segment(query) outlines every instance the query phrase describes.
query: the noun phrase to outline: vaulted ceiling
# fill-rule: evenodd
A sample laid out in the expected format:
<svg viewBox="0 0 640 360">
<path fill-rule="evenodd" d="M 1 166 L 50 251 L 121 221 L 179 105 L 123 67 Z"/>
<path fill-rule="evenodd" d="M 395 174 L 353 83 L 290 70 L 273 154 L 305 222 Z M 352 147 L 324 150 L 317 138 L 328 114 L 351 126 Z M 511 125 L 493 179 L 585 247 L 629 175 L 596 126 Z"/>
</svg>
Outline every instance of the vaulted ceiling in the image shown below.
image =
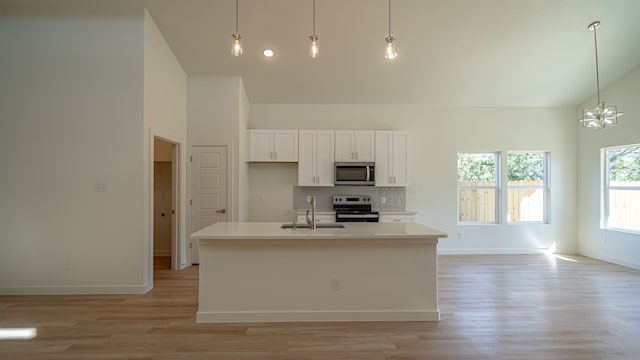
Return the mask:
<svg viewBox="0 0 640 360">
<path fill-rule="evenodd" d="M 587 30 L 587 25 L 596 19 L 603 23 L 597 33 L 602 88 L 640 65 L 640 0 L 391 0 L 391 32 L 396 36 L 399 56 L 391 62 L 382 58 L 388 29 L 388 0 L 316 0 L 316 32 L 319 36 L 320 56 L 314 60 L 308 57 L 309 36 L 312 31 L 312 0 L 239 0 L 239 31 L 242 35 L 244 54 L 238 58 L 231 55 L 231 34 L 235 32 L 236 0 L 48 0 L 0 1 L 10 12 L 19 3 L 29 2 L 54 14 L 65 7 L 91 7 L 108 13 L 110 7 L 145 6 L 188 75 L 241 76 L 251 103 L 399 104 L 415 104 L 437 106 L 574 106 L 595 94 L 595 66 L 593 32 Z M 276 55 L 269 60 L 260 54 L 264 48 L 274 49 Z"/>
</svg>

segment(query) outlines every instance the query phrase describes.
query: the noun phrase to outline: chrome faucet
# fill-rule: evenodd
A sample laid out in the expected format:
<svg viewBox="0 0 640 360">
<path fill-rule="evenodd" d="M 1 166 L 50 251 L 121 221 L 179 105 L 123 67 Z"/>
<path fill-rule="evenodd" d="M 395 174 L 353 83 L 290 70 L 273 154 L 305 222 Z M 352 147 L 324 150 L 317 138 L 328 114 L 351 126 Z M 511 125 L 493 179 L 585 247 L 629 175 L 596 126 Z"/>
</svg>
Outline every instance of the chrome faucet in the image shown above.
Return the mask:
<svg viewBox="0 0 640 360">
<path fill-rule="evenodd" d="M 315 230 L 316 228 L 315 218 L 316 206 L 316 201 L 315 196 L 311 196 L 311 203 L 312 207 L 311 211 L 312 215 L 309 219 L 309 214 L 310 210 L 306 210 L 306 220 L 311 230 Z"/>
</svg>

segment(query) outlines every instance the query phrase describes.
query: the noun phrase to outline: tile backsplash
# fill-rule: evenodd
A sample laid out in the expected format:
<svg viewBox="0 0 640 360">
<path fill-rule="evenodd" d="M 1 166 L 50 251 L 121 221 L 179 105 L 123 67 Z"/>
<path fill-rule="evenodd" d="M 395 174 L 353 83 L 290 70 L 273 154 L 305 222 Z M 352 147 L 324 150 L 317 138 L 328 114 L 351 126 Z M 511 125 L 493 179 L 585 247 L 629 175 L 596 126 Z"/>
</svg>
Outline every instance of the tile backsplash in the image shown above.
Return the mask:
<svg viewBox="0 0 640 360">
<path fill-rule="evenodd" d="M 405 187 L 385 187 L 363 186 L 347 186 L 325 187 L 306 187 L 294 186 L 293 191 L 293 209 L 306 209 L 310 207 L 310 204 L 306 203 L 306 196 L 311 195 L 315 196 L 316 200 L 316 207 L 317 211 L 325 211 L 332 210 L 332 199 L 333 195 L 367 195 L 371 196 L 373 203 L 373 210 L 405 210 L 406 206 Z M 381 203 L 384 196 L 385 203 Z"/>
</svg>

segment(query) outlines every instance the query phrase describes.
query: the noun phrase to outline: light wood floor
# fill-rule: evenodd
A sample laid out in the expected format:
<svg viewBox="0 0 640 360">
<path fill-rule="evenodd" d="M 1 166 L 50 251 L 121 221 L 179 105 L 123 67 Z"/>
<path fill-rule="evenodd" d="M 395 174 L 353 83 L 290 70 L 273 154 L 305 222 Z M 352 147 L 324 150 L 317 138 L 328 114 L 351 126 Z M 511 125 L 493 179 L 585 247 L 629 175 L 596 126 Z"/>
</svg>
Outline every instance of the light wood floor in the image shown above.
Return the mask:
<svg viewBox="0 0 640 360">
<path fill-rule="evenodd" d="M 47 296 L 0 296 L 0 327 L 37 327 L 37 338 L 30 340 L 0 340 L 0 359 L 212 359 L 247 360 L 264 359 L 316 360 L 368 359 L 640 359 L 640 272 L 583 257 L 571 256 L 569 260 L 539 255 L 475 256 L 440 256 L 440 305 L 442 321 L 434 322 L 228 324 L 196 324 L 197 292 L 197 266 L 181 271 L 170 271 L 167 259 L 156 259 L 155 288 L 146 295 Z"/>
</svg>

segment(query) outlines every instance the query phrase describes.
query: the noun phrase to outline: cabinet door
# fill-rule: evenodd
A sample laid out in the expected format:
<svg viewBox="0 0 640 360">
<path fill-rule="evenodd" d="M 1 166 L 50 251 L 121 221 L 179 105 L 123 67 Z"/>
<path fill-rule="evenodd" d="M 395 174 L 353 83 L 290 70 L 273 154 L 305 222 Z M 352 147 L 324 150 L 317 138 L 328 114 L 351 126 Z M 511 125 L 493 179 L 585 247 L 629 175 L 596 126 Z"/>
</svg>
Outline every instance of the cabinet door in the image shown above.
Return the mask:
<svg viewBox="0 0 640 360">
<path fill-rule="evenodd" d="M 354 131 L 354 144 L 355 160 L 362 162 L 373 162 L 375 159 L 375 152 L 374 148 L 375 142 L 375 131 Z"/>
<path fill-rule="evenodd" d="M 299 133 L 299 145 L 298 178 L 298 186 L 316 186 L 315 163 L 315 131 L 301 130 Z"/>
<path fill-rule="evenodd" d="M 274 149 L 274 160 L 280 162 L 294 162 L 298 161 L 298 130 L 275 130 Z"/>
<path fill-rule="evenodd" d="M 393 137 L 391 131 L 375 131 L 375 165 L 376 163 L 375 172 L 375 186 L 392 186 L 392 173 L 391 171 L 393 162 L 392 159 L 392 145 Z"/>
<path fill-rule="evenodd" d="M 316 223 L 335 223 L 335 215 L 328 215 L 322 214 L 324 215 L 316 215 L 315 220 Z M 296 219 L 296 223 L 301 224 L 306 224 L 306 214 L 299 214 Z M 311 213 L 309 216 L 311 217 Z"/>
<path fill-rule="evenodd" d="M 335 161 L 338 162 L 352 161 L 356 161 L 355 157 L 354 144 L 354 131 L 335 131 Z"/>
<path fill-rule="evenodd" d="M 415 216 L 413 215 L 380 215 L 379 220 L 379 222 L 415 222 Z"/>
<path fill-rule="evenodd" d="M 249 134 L 249 142 L 250 152 L 249 161 L 272 161 L 273 157 L 273 151 L 274 131 L 272 130 L 252 129 L 248 130 Z"/>
<path fill-rule="evenodd" d="M 392 139 L 392 178 L 393 186 L 406 186 L 408 183 L 408 163 L 407 159 L 408 149 L 408 136 L 406 132 L 400 132 L 394 131 Z"/>
<path fill-rule="evenodd" d="M 316 138 L 315 154 L 316 186 L 334 186 L 334 131 L 316 131 Z"/>
</svg>

